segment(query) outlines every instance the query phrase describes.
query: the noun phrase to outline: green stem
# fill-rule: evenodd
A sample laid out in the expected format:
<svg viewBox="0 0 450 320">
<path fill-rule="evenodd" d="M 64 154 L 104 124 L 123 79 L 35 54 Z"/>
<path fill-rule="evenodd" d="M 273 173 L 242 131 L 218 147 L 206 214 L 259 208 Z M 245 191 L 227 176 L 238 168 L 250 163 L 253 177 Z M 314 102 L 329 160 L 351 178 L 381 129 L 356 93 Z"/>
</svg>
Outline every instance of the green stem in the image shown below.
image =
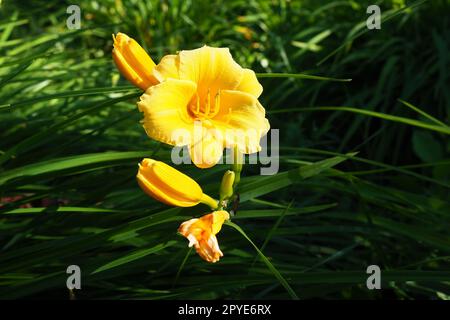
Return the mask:
<svg viewBox="0 0 450 320">
<path fill-rule="evenodd" d="M 237 186 L 240 181 L 240 177 L 243 166 L 243 154 L 238 150 L 237 146 L 235 146 L 233 152 L 233 159 L 232 170 L 235 174 L 235 180 L 234 178 L 233 188 L 235 192 Z"/>
<path fill-rule="evenodd" d="M 200 202 L 209 206 L 212 210 L 216 210 L 218 208 L 219 202 L 219 201 L 214 199 L 206 194 L 203 194 L 201 199 Z"/>
<path fill-rule="evenodd" d="M 233 223 L 230 221 L 226 221 L 225 224 L 233 228 L 237 231 L 251 244 L 258 254 L 261 259 L 266 265 L 268 268 L 286 290 L 288 292 L 292 299 L 296 300 L 300 299 L 299 298 L 295 292 L 291 287 L 284 277 L 281 274 L 269 260 L 260 250 L 244 231 L 237 225 Z"/>
</svg>

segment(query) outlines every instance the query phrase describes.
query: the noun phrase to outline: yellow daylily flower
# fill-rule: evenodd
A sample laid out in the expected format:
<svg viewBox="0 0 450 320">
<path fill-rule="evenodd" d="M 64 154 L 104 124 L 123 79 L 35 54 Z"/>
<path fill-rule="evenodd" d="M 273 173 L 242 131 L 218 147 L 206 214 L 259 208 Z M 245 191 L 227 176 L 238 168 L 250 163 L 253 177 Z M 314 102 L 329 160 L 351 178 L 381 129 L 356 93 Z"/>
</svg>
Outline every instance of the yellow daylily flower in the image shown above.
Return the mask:
<svg viewBox="0 0 450 320">
<path fill-rule="evenodd" d="M 265 108 L 257 101 L 263 90 L 252 70 L 243 68 L 234 61 L 228 48 L 217 48 L 206 46 L 192 50 L 183 50 L 175 55 L 166 55 L 156 66 L 152 60 L 136 42 L 120 32 L 115 38 L 114 58 L 119 69 L 125 77 L 137 86 L 147 91 L 141 97 L 138 106 L 144 116 L 143 125 L 148 136 L 158 141 L 175 146 L 183 146 L 188 145 L 191 158 L 195 165 L 201 168 L 211 167 L 219 161 L 225 148 L 237 147 L 240 152 L 248 154 L 260 151 L 260 140 L 270 128 L 269 122 L 265 117 Z M 180 139 L 176 133 L 182 131 L 188 134 L 191 139 Z M 196 130 L 197 124 L 201 124 L 201 130 Z"/>
<path fill-rule="evenodd" d="M 219 247 L 216 235 L 221 229 L 224 222 L 230 218 L 228 212 L 222 210 L 220 211 L 216 211 L 198 218 L 191 219 L 182 223 L 177 231 L 189 240 L 189 247 L 195 246 L 194 247 L 202 259 L 213 263 L 219 261 L 223 254 Z"/>
<path fill-rule="evenodd" d="M 144 90 L 153 85 L 158 83 L 158 81 L 154 76 L 152 72 L 155 64 L 142 47 L 133 39 L 122 33 L 118 33 L 115 37 L 113 34 L 114 48 L 112 52 L 113 58 L 117 67 L 124 76 L 129 81 L 134 85 Z"/>
<path fill-rule="evenodd" d="M 139 169 L 137 175 L 138 184 L 145 193 L 159 201 L 173 206 L 186 207 L 194 206 L 200 203 L 204 203 L 214 209 L 218 206 L 218 201 L 203 193 L 200 185 L 188 176 L 161 161 L 145 158 L 139 165 Z"/>
<path fill-rule="evenodd" d="M 259 141 L 262 136 L 266 134 L 270 127 L 265 115 L 265 110 L 259 102 L 258 98 L 262 92 L 262 87 L 252 70 L 240 67 L 233 59 L 228 48 L 216 48 L 205 46 L 194 50 L 184 50 L 175 55 L 169 55 L 163 58 L 159 64 L 154 67 L 153 73 L 160 83 L 147 89 L 138 104 L 139 109 L 144 115 L 143 125 L 148 135 L 154 139 L 172 145 L 183 146 L 187 141 L 179 142 L 175 130 L 182 130 L 190 134 L 189 149 L 192 161 L 200 168 L 207 168 L 213 166 L 219 161 L 224 149 L 236 146 L 241 153 L 252 153 L 260 151 Z M 201 129 L 198 135 L 194 126 L 201 123 Z"/>
</svg>

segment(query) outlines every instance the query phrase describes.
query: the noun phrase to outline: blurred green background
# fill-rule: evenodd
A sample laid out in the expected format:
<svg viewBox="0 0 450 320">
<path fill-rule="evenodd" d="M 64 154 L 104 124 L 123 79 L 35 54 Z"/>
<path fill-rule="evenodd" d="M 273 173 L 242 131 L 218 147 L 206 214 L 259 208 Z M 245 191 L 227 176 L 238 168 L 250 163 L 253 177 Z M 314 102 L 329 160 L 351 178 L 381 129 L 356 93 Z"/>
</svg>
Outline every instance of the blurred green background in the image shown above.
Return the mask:
<svg viewBox="0 0 450 320">
<path fill-rule="evenodd" d="M 450 295 L 449 113 L 450 103 L 449 77 L 450 1 L 323 1 L 319 0 L 141 1 L 4 1 L 0 7 L 0 298 L 69 299 L 70 294 L 66 286 L 66 266 L 79 265 L 82 272 L 82 288 L 71 295 L 78 299 L 287 299 L 291 298 L 356 299 L 448 299 Z M 111 59 L 112 34 L 121 31 L 136 39 L 156 61 L 168 53 L 208 45 L 229 47 L 236 62 L 257 72 L 264 87 L 261 99 L 272 127 L 280 130 L 280 174 L 259 177 L 259 165 L 245 165 L 239 191 L 242 199 L 234 221 L 264 254 L 262 260 L 246 237 L 225 225 L 218 237 L 224 256 L 217 264 L 208 264 L 187 248 L 187 240 L 175 233 L 180 222 L 208 211 L 205 206 L 183 209 L 168 207 L 146 196 L 134 181 L 138 163 L 144 156 L 169 161 L 171 149 L 147 138 L 139 122 L 141 116 L 135 105 L 141 92 L 121 78 Z M 209 194 L 217 196 L 220 178 L 227 166 L 221 164 L 209 170 L 199 170 L 188 164 L 177 168 L 195 178 Z M 382 11 L 381 31 L 366 29 L 367 7 L 371 4 L 378 4 Z M 374 263 L 382 269 L 382 290 L 368 290 L 366 268 Z M 74 4 L 81 8 L 81 30 L 67 29 L 67 6 Z M 349 82 L 306 78 L 299 74 L 353 80 Z"/>
</svg>

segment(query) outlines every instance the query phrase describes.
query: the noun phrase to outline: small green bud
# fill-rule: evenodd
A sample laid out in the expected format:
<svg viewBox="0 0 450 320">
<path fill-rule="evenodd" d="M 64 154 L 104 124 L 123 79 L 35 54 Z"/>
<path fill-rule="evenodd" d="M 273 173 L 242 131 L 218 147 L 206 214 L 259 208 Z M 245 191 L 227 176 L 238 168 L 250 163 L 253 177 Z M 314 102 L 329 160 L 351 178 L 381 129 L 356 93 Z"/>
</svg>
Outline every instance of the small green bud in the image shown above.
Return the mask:
<svg viewBox="0 0 450 320">
<path fill-rule="evenodd" d="M 233 186 L 235 178 L 235 174 L 232 170 L 227 170 L 224 174 L 222 180 L 220 190 L 220 201 L 222 201 L 229 198 L 233 195 Z"/>
</svg>

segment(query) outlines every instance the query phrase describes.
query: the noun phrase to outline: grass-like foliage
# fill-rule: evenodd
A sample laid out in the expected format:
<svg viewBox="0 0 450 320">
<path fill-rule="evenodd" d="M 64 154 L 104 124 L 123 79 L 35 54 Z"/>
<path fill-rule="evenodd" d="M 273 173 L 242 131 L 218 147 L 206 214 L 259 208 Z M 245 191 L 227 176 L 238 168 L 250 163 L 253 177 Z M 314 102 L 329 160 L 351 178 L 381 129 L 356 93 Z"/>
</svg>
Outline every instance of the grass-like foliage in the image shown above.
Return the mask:
<svg viewBox="0 0 450 320">
<path fill-rule="evenodd" d="M 82 270 L 82 289 L 73 293 L 79 299 L 201 299 L 228 298 L 233 299 L 350 298 L 446 299 L 450 297 L 450 239 L 449 76 L 450 17 L 448 1 L 389 1 L 261 0 L 200 1 L 81 0 L 81 30 L 69 30 L 66 25 L 68 1 L 1 1 L 0 11 L 0 298 L 68 298 L 66 267 L 77 264 Z M 163 55 L 204 45 L 227 46 L 240 65 L 254 69 L 265 89 L 261 98 L 272 127 L 280 129 L 280 173 L 270 176 L 259 176 L 259 165 L 245 165 L 239 186 L 240 202 L 237 213 L 218 235 L 224 256 L 217 264 L 206 263 L 187 247 L 187 240 L 176 233 L 180 222 L 208 211 L 205 206 L 184 209 L 168 207 L 146 196 L 136 183 L 137 163 L 146 156 L 169 162 L 171 149 L 148 138 L 139 122 L 142 116 L 135 105 L 141 92 L 122 79 L 111 58 L 112 34 L 121 30 L 139 41 L 157 62 Z M 197 180 L 209 194 L 217 194 L 225 164 L 203 171 L 190 164 L 177 167 Z M 382 8 L 382 29 L 366 29 L 367 6 L 375 1 Z M 367 290 L 367 266 L 375 264 L 382 269 L 382 290 Z"/>
</svg>

